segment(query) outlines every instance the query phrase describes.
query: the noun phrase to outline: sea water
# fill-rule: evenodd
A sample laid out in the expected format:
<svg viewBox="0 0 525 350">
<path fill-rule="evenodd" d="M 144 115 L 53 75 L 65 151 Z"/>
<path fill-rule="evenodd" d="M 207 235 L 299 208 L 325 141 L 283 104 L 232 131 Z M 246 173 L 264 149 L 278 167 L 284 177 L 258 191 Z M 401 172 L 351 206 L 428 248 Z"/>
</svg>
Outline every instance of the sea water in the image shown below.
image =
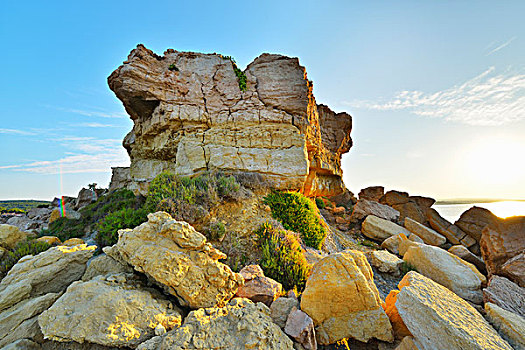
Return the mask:
<svg viewBox="0 0 525 350">
<path fill-rule="evenodd" d="M 463 212 L 474 206 L 485 208 L 489 210 L 498 217 L 505 218 L 513 216 L 525 216 L 525 201 L 497 201 L 499 202 L 481 203 L 459 204 L 447 204 L 433 205 L 432 207 L 444 218 L 453 223 L 458 219 Z"/>
</svg>

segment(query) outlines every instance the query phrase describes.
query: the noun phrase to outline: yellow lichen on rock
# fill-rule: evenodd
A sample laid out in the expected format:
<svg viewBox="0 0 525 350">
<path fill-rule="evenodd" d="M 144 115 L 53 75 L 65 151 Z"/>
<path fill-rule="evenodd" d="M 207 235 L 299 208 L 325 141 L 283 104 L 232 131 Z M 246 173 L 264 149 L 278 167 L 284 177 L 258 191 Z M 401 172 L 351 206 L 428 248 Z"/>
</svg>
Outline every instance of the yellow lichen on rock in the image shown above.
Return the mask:
<svg viewBox="0 0 525 350">
<path fill-rule="evenodd" d="M 341 339 L 349 337 L 365 342 L 372 338 L 388 341 L 393 341 L 392 329 L 389 320 L 382 307 L 378 291 L 373 281 L 373 274 L 364 254 L 357 251 L 347 250 L 342 252 L 330 255 L 314 265 L 311 275 L 308 279 L 301 300 L 301 310 L 308 314 L 313 320 L 316 327 L 317 337 L 320 344 L 331 344 Z"/>
</svg>

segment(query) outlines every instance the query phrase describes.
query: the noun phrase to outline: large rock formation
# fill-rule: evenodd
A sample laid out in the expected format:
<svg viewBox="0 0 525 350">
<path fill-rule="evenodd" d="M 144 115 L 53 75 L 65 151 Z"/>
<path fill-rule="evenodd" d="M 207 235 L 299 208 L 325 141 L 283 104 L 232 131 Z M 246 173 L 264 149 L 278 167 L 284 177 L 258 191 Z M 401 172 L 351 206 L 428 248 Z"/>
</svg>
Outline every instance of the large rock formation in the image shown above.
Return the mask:
<svg viewBox="0 0 525 350">
<path fill-rule="evenodd" d="M 116 245 L 109 249 L 105 249 L 106 253 L 114 258 L 123 260 L 131 265 L 138 271 L 146 274 L 169 293 L 177 297 L 181 305 L 193 308 L 223 306 L 234 296 L 238 288 L 243 282 L 242 276 L 231 271 L 229 267 L 217 260 L 226 258 L 225 254 L 211 246 L 203 235 L 198 232 L 186 222 L 173 220 L 166 212 L 159 212 L 148 215 L 148 221 L 132 230 L 119 230 L 119 239 Z"/>
<path fill-rule="evenodd" d="M 244 73 L 246 77 L 246 90 L 241 90 L 233 61 L 218 54 L 206 54 L 168 50 L 160 57 L 142 45 L 138 45 L 123 64 L 111 74 L 108 80 L 109 86 L 123 103 L 134 124 L 133 130 L 126 136 L 123 143 L 131 158 L 130 174 L 132 187 L 144 190 L 148 181 L 165 169 L 181 175 L 189 175 L 210 169 L 220 169 L 227 172 L 253 172 L 261 174 L 278 188 L 302 190 L 306 195 L 335 195 L 341 193 L 344 187 L 342 182 L 341 155 L 349 150 L 352 145 L 350 134 L 352 123 L 350 115 L 343 113 L 337 114 L 324 105 L 317 105 L 312 92 L 313 86 L 306 76 L 305 68 L 300 65 L 298 59 L 272 54 L 263 54 L 250 63 Z"/>
<path fill-rule="evenodd" d="M 392 329 L 387 316 L 381 306 L 381 301 L 378 290 L 374 283 L 372 270 L 363 253 L 357 251 L 347 250 L 342 252 L 330 255 L 317 263 L 307 281 L 301 300 L 301 309 L 312 318 L 316 327 L 317 338 L 320 344 L 332 344 L 344 338 L 350 337 L 366 343 L 370 338 L 375 338 L 385 341 L 393 341 Z"/>
</svg>

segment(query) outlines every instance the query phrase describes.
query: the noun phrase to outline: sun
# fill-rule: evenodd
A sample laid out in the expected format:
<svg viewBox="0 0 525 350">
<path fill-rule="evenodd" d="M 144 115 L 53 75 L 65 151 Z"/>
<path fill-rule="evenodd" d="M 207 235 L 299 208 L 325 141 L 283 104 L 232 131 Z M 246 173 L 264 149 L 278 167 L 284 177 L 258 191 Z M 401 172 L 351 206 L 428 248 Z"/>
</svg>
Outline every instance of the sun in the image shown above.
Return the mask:
<svg viewBox="0 0 525 350">
<path fill-rule="evenodd" d="M 481 184 L 486 185 L 499 185 L 525 182 L 525 140 L 521 140 L 501 138 L 489 139 L 476 142 L 468 149 L 464 156 L 464 163 L 472 178 Z"/>
</svg>

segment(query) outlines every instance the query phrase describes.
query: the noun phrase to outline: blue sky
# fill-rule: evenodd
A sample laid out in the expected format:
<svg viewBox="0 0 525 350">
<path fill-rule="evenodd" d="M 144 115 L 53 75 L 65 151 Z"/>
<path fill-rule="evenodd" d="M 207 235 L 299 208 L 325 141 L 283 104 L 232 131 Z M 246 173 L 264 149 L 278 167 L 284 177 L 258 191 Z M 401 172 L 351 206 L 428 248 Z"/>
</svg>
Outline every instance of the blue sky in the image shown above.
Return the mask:
<svg viewBox="0 0 525 350">
<path fill-rule="evenodd" d="M 438 198 L 485 197 L 525 199 L 525 48 L 524 1 L 337 1 L 193 2 L 171 1 L 136 1 L 92 1 L 88 2 L 54 1 L 4 1 L 0 6 L 0 37 L 4 48 L 0 60 L 2 68 L 0 103 L 0 199 L 24 198 L 51 199 L 59 194 L 75 195 L 81 187 L 93 182 L 106 187 L 110 177 L 110 166 L 126 165 L 129 161 L 120 141 L 132 126 L 120 103 L 107 86 L 106 77 L 125 60 L 130 50 L 140 43 L 160 54 L 167 48 L 232 55 L 242 68 L 264 51 L 299 57 L 313 82 L 316 99 L 336 110 L 349 112 L 354 117 L 354 146 L 343 160 L 346 187 L 356 193 L 363 187 L 376 184 Z"/>
</svg>

